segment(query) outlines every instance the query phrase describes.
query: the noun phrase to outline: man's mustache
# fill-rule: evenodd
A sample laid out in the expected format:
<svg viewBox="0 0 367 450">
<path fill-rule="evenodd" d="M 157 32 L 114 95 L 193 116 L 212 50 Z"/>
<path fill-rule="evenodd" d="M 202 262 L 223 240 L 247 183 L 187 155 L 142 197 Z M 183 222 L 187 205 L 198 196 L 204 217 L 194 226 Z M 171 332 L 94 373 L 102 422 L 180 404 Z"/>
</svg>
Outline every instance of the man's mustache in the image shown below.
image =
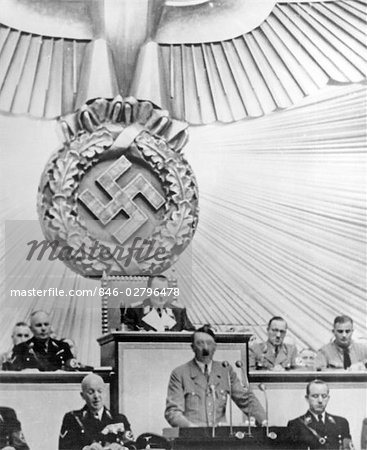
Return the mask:
<svg viewBox="0 0 367 450">
<path fill-rule="evenodd" d="M 202 352 L 202 356 L 209 356 L 210 354 L 209 350 L 207 349 L 203 349 Z"/>
</svg>

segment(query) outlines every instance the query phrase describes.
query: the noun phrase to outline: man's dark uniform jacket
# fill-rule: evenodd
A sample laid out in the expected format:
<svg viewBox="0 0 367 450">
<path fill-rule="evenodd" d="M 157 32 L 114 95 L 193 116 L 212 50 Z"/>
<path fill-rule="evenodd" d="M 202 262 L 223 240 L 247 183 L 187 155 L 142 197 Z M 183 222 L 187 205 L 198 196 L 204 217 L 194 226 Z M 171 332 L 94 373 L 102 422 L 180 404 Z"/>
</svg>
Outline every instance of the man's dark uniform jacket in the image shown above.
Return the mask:
<svg viewBox="0 0 367 450">
<path fill-rule="evenodd" d="M 309 410 L 306 414 L 288 422 L 288 431 L 290 441 L 294 443 L 294 448 L 298 450 L 310 448 L 311 449 L 326 449 L 339 450 L 341 441 L 351 438 L 350 434 L 348 421 L 345 418 L 325 413 L 325 423 L 320 423 Z"/>
<path fill-rule="evenodd" d="M 48 339 L 47 344 L 45 341 L 39 340 L 34 337 L 13 347 L 13 358 L 7 365 L 6 370 L 21 370 L 29 368 L 37 368 L 41 371 L 54 371 L 62 368 L 66 362 L 73 358 L 69 345 L 64 342 L 50 338 Z"/>
<path fill-rule="evenodd" d="M 11 446 L 18 450 L 30 450 L 24 438 L 21 428 L 21 424 L 17 419 L 15 411 L 13 409 L 6 407 L 0 407 L 0 450 L 7 446 Z"/>
<path fill-rule="evenodd" d="M 101 440 L 102 436 L 101 432 L 106 426 L 111 424 L 122 423 L 126 432 L 130 432 L 130 425 L 125 415 L 119 414 L 113 416 L 107 408 L 104 408 L 101 420 L 94 418 L 86 406 L 85 405 L 82 409 L 69 412 L 64 416 L 59 439 L 59 450 L 82 450 L 84 446 L 90 445 L 94 442 L 98 442 Z"/>
<path fill-rule="evenodd" d="M 158 313 L 152 308 L 150 299 L 145 299 L 144 302 L 135 305 L 134 307 L 126 309 L 121 309 L 121 321 L 127 326 L 130 331 L 137 331 L 141 330 L 150 331 L 157 331 L 156 324 L 159 318 L 154 316 Z M 170 319 L 170 326 L 168 326 L 167 331 L 180 331 L 185 330 L 190 331 L 194 331 L 195 329 L 187 315 L 186 309 L 181 307 L 176 306 L 174 302 L 172 303 L 167 303 L 162 309 L 165 314 L 167 314 Z"/>
</svg>

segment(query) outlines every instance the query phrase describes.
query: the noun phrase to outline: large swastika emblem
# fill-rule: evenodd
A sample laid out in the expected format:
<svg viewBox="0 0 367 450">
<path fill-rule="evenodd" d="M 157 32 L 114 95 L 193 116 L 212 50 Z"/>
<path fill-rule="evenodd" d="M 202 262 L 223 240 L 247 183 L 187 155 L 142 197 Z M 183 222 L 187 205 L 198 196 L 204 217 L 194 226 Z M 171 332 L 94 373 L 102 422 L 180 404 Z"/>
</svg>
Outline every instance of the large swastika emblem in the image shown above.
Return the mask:
<svg viewBox="0 0 367 450">
<path fill-rule="evenodd" d="M 40 181 L 38 197 L 38 211 L 42 230 L 48 242 L 52 244 L 53 254 L 72 270 L 86 277 L 121 276 L 149 276 L 162 273 L 175 264 L 181 254 L 190 244 L 198 224 L 198 188 L 194 174 L 183 154 L 182 149 L 188 138 L 187 125 L 169 118 L 168 113 L 149 102 L 117 96 L 113 99 L 98 98 L 90 101 L 74 114 L 63 119 L 62 124 L 66 139 L 63 147 L 52 155 L 45 168 Z"/>
<path fill-rule="evenodd" d="M 147 222 L 148 217 L 142 209 L 138 207 L 134 201 L 134 197 L 139 194 L 143 195 L 156 211 L 166 202 L 164 198 L 142 174 L 138 174 L 123 188 L 116 182 L 132 165 L 124 155 L 123 155 L 96 179 L 96 183 L 103 188 L 105 192 L 111 196 L 111 200 L 107 204 L 103 204 L 89 189 L 86 189 L 80 194 L 79 199 L 98 219 L 105 226 L 111 222 L 117 215 L 120 211 L 124 211 L 129 217 L 118 229 L 113 235 L 121 245 L 125 242 L 143 225 Z"/>
</svg>

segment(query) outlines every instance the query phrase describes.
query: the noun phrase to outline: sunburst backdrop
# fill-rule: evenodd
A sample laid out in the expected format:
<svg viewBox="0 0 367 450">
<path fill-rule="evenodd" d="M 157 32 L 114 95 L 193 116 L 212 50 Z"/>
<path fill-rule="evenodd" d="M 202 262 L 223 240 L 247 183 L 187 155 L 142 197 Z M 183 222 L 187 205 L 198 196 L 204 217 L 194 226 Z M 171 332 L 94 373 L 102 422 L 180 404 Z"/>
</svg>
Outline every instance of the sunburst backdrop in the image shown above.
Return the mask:
<svg viewBox="0 0 367 450">
<path fill-rule="evenodd" d="M 176 266 L 175 271 L 181 291 L 181 301 L 188 306 L 191 318 L 197 324 L 210 322 L 223 329 L 247 327 L 259 337 L 264 337 L 266 321 L 273 315 L 283 315 L 289 321 L 290 335 L 300 347 L 309 346 L 317 348 L 330 339 L 330 330 L 333 317 L 340 313 L 350 314 L 355 320 L 357 336 L 365 335 L 366 320 L 366 91 L 363 85 L 330 87 L 296 108 L 286 110 L 257 119 L 224 126 L 193 127 L 185 153 L 196 174 L 200 190 L 200 222 L 193 244 Z M 99 365 L 99 350 L 95 340 L 101 333 L 101 301 L 98 295 L 90 297 L 58 297 L 54 295 L 10 298 L 9 288 L 46 289 L 50 287 L 67 290 L 99 287 L 101 283 L 75 275 L 60 262 L 41 261 L 34 264 L 25 261 L 25 245 L 30 239 L 40 237 L 36 209 L 36 193 L 40 176 L 49 155 L 61 145 L 56 123 L 2 116 L 0 120 L 2 171 L 2 232 L 5 237 L 2 261 L 1 329 L 0 350 L 5 351 L 10 347 L 11 329 L 17 320 L 27 320 L 32 310 L 41 308 L 51 311 L 56 336 L 70 336 L 77 342 L 80 358 L 87 363 Z"/>
</svg>

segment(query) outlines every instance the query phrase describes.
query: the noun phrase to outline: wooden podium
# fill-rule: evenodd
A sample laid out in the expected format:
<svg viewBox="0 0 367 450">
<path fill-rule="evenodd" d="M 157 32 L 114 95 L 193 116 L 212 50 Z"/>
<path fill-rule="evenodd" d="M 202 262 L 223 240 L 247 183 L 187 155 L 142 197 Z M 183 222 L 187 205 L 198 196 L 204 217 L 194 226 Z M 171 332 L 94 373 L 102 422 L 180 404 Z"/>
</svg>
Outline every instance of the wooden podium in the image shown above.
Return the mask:
<svg viewBox="0 0 367 450">
<path fill-rule="evenodd" d="M 98 339 L 101 349 L 101 366 L 111 366 L 116 374 L 116 382 L 112 389 L 111 404 L 115 412 L 120 412 L 126 414 L 136 435 L 149 431 L 155 433 L 161 434 L 163 428 L 168 427 L 164 417 L 165 404 L 168 384 L 171 371 L 176 367 L 185 363 L 193 358 L 193 353 L 191 349 L 191 333 L 185 332 L 167 332 L 163 333 L 151 332 L 112 332 Z M 236 361 L 242 361 L 247 368 L 247 345 L 251 334 L 222 333 L 216 335 L 217 345 L 215 360 L 226 360 L 233 366 Z M 234 423 L 243 424 L 243 417 L 241 411 L 234 407 Z M 238 373 L 239 377 L 244 374 Z"/>
<path fill-rule="evenodd" d="M 250 428 L 243 427 L 233 427 L 232 431 L 229 427 L 217 427 L 213 432 L 212 428 L 186 428 L 169 430 L 165 435 L 170 441 L 172 450 L 208 450 L 206 449 L 219 450 L 246 449 L 250 450 L 254 449 L 269 450 L 275 449 L 282 450 L 294 449 L 294 446 L 289 441 L 286 427 L 270 427 L 268 436 L 265 428 Z M 176 437 L 172 437 L 176 431 Z"/>
</svg>

